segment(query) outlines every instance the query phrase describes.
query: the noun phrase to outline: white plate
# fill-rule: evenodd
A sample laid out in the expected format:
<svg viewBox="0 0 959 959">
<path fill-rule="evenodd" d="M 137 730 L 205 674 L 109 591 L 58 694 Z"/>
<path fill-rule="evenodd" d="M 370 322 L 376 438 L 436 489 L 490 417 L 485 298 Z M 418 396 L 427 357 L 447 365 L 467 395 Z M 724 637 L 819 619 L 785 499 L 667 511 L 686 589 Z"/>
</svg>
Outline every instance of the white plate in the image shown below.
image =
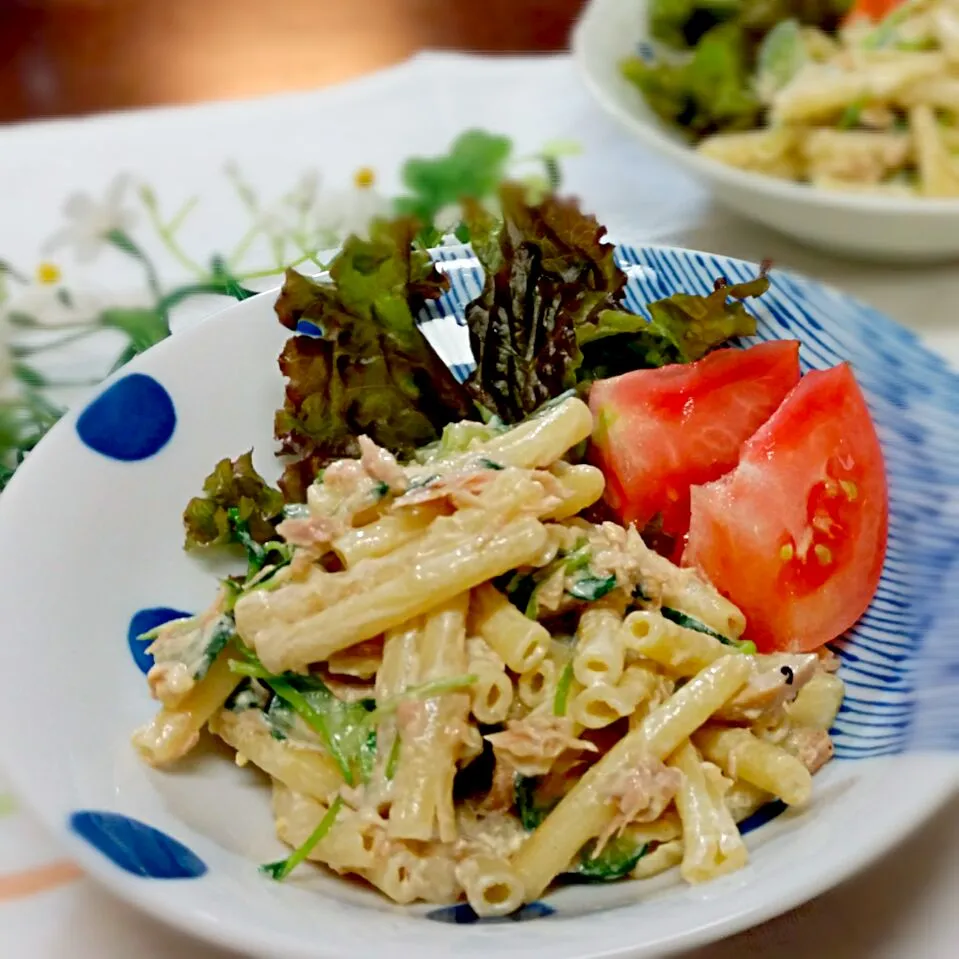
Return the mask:
<svg viewBox="0 0 959 959">
<path fill-rule="evenodd" d="M 589 90 L 601 107 L 642 143 L 675 161 L 680 167 L 710 187 L 717 200 L 739 214 L 813 246 L 863 258 L 895 262 L 948 260 L 959 256 L 959 199 L 895 198 L 829 191 L 737 169 L 696 153 L 677 131 L 669 129 L 648 107 L 639 91 L 622 76 L 619 64 L 648 41 L 646 0 L 590 0 L 574 31 L 572 42 L 574 60 Z"/>
<path fill-rule="evenodd" d="M 284 854 L 272 834 L 268 791 L 250 768 L 239 769 L 211 745 L 174 772 L 156 772 L 141 765 L 129 744 L 130 732 L 155 710 L 126 639 L 132 618 L 141 610 L 165 606 L 190 612 L 207 604 L 216 584 L 213 571 L 182 552 L 179 514 L 215 461 L 255 446 L 258 468 L 273 476 L 272 414 L 283 392 L 274 360 L 287 334 L 273 317 L 271 293 L 253 298 L 154 348 L 115 376 L 86 410 L 67 415 L 30 457 L 0 501 L 0 617 L 7 684 L 0 700 L 0 753 L 19 792 L 77 860 L 115 893 L 158 917 L 217 943 L 263 956 L 342 959 L 383 951 L 404 959 L 524 959 L 534 952 L 552 959 L 646 956 L 706 942 L 771 917 L 828 888 L 890 847 L 950 796 L 957 784 L 959 650 L 954 642 L 959 616 L 959 424 L 959 379 L 908 333 L 871 309 L 811 282 L 774 271 L 772 288 L 758 309 L 761 339 L 798 336 L 805 369 L 851 359 L 876 419 L 888 462 L 892 516 L 889 560 L 877 598 L 842 655 L 849 696 L 834 730 L 838 758 L 816 777 L 815 800 L 807 810 L 782 814 L 750 832 L 751 863 L 742 871 L 702 887 L 683 886 L 670 874 L 651 882 L 565 887 L 516 919 L 460 925 L 461 911 L 395 907 L 367 889 L 308 867 L 280 886 L 258 875 L 255 865 Z M 633 308 L 677 289 L 706 293 L 720 273 L 734 282 L 755 273 L 753 265 L 689 251 L 620 247 L 619 255 L 630 276 L 628 299 Z M 450 318 L 479 288 L 479 268 L 460 249 L 438 250 L 454 287 L 424 329 L 460 374 L 469 358 L 464 329 Z"/>
</svg>

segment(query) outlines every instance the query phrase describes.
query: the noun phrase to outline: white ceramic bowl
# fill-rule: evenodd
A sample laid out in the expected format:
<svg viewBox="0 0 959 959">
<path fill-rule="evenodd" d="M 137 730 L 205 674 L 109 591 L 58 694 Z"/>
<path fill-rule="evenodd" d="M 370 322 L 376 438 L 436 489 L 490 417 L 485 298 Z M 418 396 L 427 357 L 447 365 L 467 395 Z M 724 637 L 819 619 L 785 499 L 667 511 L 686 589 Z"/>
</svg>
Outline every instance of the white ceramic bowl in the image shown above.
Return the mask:
<svg viewBox="0 0 959 959">
<path fill-rule="evenodd" d="M 352 959 L 385 953 L 397 959 L 529 959 L 624 959 L 695 946 L 762 921 L 826 890 L 892 846 L 947 799 L 959 784 L 959 646 L 959 495 L 959 378 L 904 330 L 871 309 L 817 284 L 773 270 L 771 289 L 757 307 L 760 339 L 799 337 L 804 370 L 851 360 L 874 415 L 887 458 L 891 499 L 890 556 L 875 600 L 841 654 L 848 695 L 833 732 L 838 757 L 816 777 L 813 803 L 801 812 L 765 807 L 749 825 L 750 865 L 702 887 L 684 886 L 672 872 L 651 881 L 563 887 L 512 919 L 473 922 L 463 909 L 392 906 L 374 891 L 306 866 L 281 885 L 259 876 L 255 865 L 285 855 L 273 834 L 268 785 L 251 768 L 237 769 L 226 752 L 208 745 L 175 770 L 160 772 L 144 767 L 130 745 L 130 733 L 156 711 L 142 674 L 142 643 L 131 642 L 161 607 L 193 612 L 207 605 L 217 586 L 213 569 L 183 552 L 180 513 L 216 460 L 254 447 L 258 469 L 275 477 L 271 420 L 284 386 L 274 360 L 288 334 L 273 316 L 274 293 L 252 298 L 157 346 L 112 377 L 85 409 L 67 414 L 31 455 L 0 500 L 0 643 L 6 680 L 0 702 L 0 756 L 18 792 L 77 861 L 117 895 L 174 925 L 231 948 L 274 959 Z M 627 303 L 634 308 L 679 290 L 706 294 L 719 274 L 735 282 L 756 274 L 754 264 L 679 249 L 619 247 L 618 255 L 629 276 Z M 479 289 L 480 269 L 461 249 L 437 250 L 453 287 L 423 328 L 455 371 L 463 375 L 469 355 L 465 329 L 452 318 Z"/>
<path fill-rule="evenodd" d="M 587 87 L 599 105 L 642 143 L 660 153 L 709 186 L 718 201 L 737 213 L 815 247 L 856 257 L 893 262 L 933 262 L 959 257 L 959 199 L 895 198 L 829 191 L 737 169 L 697 154 L 678 132 L 669 129 L 648 107 L 639 91 L 622 76 L 619 64 L 648 40 L 646 0 L 590 0 L 572 36 L 573 56 Z"/>
</svg>

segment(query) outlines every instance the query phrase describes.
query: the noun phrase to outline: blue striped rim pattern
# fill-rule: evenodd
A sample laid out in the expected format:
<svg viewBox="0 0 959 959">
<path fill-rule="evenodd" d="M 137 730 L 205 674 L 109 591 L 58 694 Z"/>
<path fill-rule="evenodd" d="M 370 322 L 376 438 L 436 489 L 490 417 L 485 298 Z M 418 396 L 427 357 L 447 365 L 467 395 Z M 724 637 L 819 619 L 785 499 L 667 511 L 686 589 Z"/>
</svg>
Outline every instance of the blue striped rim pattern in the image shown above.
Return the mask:
<svg viewBox="0 0 959 959">
<path fill-rule="evenodd" d="M 924 348 L 913 334 L 866 305 L 806 279 L 773 270 L 771 291 L 751 307 L 760 321 L 756 342 L 791 337 L 802 341 L 801 360 L 804 370 L 825 369 L 845 360 L 851 363 L 874 416 L 885 455 L 890 489 L 890 529 L 888 555 L 879 591 L 868 612 L 837 648 L 848 693 L 833 731 L 838 758 L 857 759 L 922 749 L 959 749 L 959 642 L 952 641 L 959 625 L 959 377 L 942 359 Z M 757 265 L 710 254 L 664 248 L 619 246 L 616 257 L 629 276 L 626 298 L 628 308 L 648 316 L 645 304 L 676 292 L 709 293 L 719 275 L 735 283 L 755 277 Z M 482 290 L 483 271 L 467 246 L 445 246 L 432 251 L 433 258 L 451 280 L 451 290 L 421 319 L 423 331 L 460 380 L 466 377 L 473 365 L 462 317 L 465 305 Z"/>
</svg>

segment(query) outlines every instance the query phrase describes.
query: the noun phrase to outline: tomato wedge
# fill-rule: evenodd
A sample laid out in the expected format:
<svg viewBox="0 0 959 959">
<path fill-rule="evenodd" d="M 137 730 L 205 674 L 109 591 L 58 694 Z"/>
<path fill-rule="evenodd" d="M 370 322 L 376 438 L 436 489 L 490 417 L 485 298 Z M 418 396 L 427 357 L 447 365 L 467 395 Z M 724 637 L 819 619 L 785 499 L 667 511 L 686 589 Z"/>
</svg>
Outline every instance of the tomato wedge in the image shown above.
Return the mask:
<svg viewBox="0 0 959 959">
<path fill-rule="evenodd" d="M 689 487 L 714 480 L 735 466 L 743 443 L 769 418 L 800 378 L 797 341 L 776 341 L 744 349 L 721 349 L 696 362 L 636 371 L 592 384 L 589 403 L 596 419 L 591 454 L 607 478 L 606 499 L 625 524 L 635 523 L 641 529 L 660 516 L 663 534 L 681 540 L 689 526 Z"/>
<path fill-rule="evenodd" d="M 720 591 L 740 607 L 748 618 L 746 634 L 762 650 L 812 650 L 847 631 L 865 611 L 877 588 L 884 561 L 888 522 L 887 486 L 881 449 L 865 400 L 847 364 L 806 375 L 769 420 L 744 446 L 738 467 L 722 479 L 692 489 L 690 529 L 684 563 L 697 567 Z"/>
</svg>

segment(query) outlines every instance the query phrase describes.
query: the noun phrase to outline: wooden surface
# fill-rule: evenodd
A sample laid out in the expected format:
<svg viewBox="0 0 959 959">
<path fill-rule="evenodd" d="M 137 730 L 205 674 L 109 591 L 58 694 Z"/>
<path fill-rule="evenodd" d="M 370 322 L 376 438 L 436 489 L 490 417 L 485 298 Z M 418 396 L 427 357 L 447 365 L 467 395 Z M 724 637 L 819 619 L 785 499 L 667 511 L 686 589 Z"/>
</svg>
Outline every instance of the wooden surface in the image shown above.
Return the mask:
<svg viewBox="0 0 959 959">
<path fill-rule="evenodd" d="M 569 30 L 584 0 L 0 0 L 0 122 L 122 108 L 247 96 L 328 85 L 400 61 L 423 49 L 450 49 L 479 52 L 556 51 L 566 47 Z"/>
</svg>

